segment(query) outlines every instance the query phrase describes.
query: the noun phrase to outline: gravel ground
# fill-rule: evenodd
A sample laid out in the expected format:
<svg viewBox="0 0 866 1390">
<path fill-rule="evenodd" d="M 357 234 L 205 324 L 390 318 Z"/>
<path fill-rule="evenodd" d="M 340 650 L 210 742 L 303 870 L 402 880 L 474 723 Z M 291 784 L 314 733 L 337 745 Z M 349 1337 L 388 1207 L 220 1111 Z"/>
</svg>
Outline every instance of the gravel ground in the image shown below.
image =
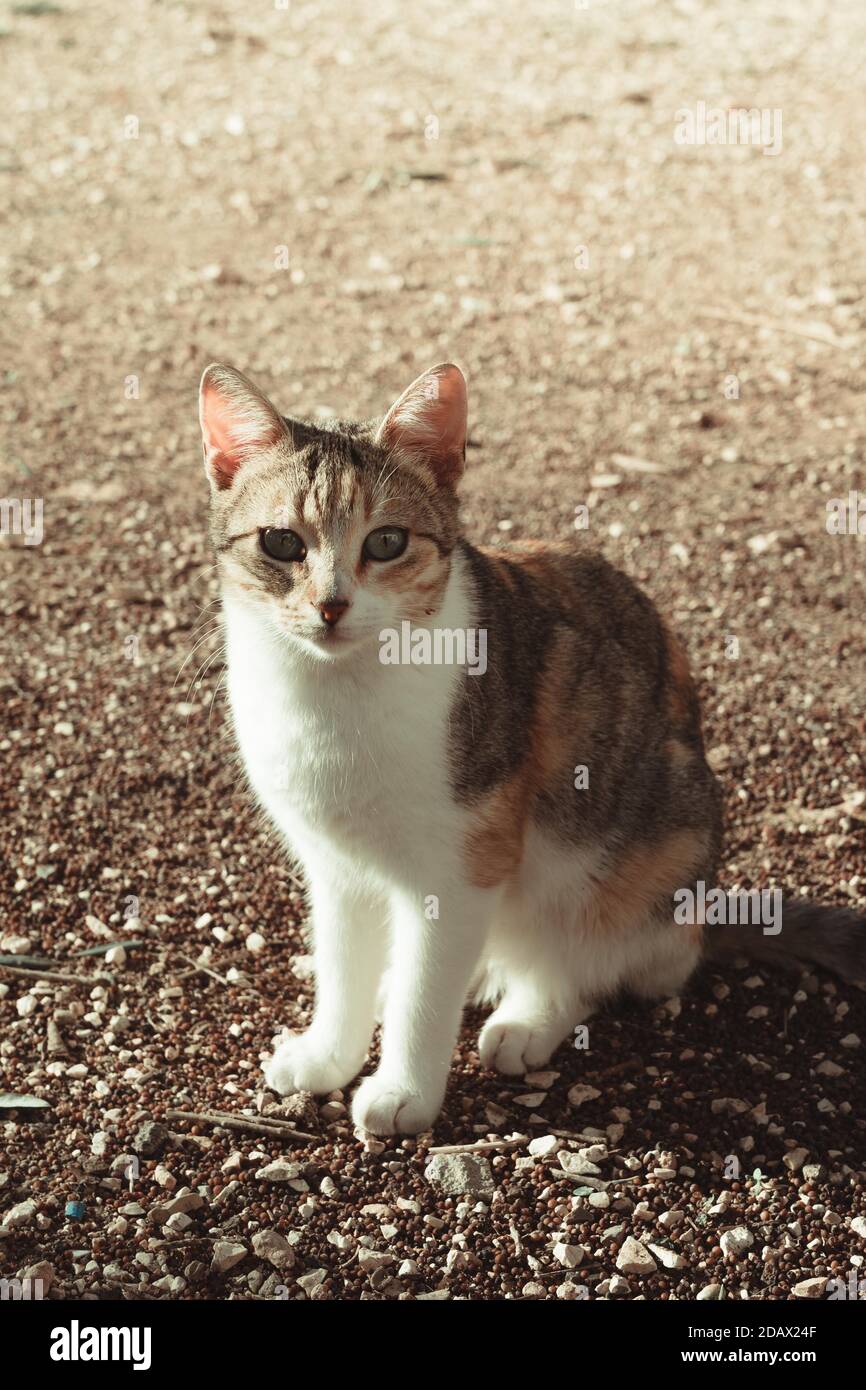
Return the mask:
<svg viewBox="0 0 866 1390">
<path fill-rule="evenodd" d="M 228 734 L 195 410 L 196 379 L 218 357 L 249 370 L 288 412 L 371 415 L 426 366 L 453 356 L 469 374 L 473 425 L 464 498 L 467 531 L 475 540 L 571 535 L 577 505 L 590 505 L 591 539 L 644 584 L 681 630 L 701 680 L 709 748 L 728 795 L 727 886 L 775 886 L 866 909 L 864 537 L 828 535 L 825 503 L 863 485 L 864 12 L 856 0 L 744 7 L 733 0 L 520 5 L 292 5 L 45 3 L 3 6 L 0 55 L 12 78 L 4 125 L 3 495 L 44 499 L 44 543 L 1 540 L 4 706 L 0 952 L 52 961 L 0 972 L 0 1089 L 45 1099 L 48 1108 L 0 1111 L 0 1276 L 40 1274 L 56 1299 L 824 1298 L 829 1276 L 859 1279 L 866 1250 L 865 994 L 825 977 L 775 976 L 743 960 L 656 1009 L 622 1001 L 591 1022 L 588 1049 L 560 1048 L 548 1072 L 513 1082 L 479 1069 L 476 1015 L 468 1014 L 443 1115 L 432 1135 L 384 1143 L 354 1134 L 343 1097 L 276 1099 L 260 1090 L 259 1059 L 281 1026 L 302 1026 L 312 1007 L 301 889 L 245 791 Z M 701 102 L 782 110 L 783 151 L 677 145 L 674 113 Z M 251 1116 L 258 1133 L 168 1116 L 173 1111 Z M 430 1157 L 432 1147 L 486 1143 L 486 1151 Z"/>
</svg>

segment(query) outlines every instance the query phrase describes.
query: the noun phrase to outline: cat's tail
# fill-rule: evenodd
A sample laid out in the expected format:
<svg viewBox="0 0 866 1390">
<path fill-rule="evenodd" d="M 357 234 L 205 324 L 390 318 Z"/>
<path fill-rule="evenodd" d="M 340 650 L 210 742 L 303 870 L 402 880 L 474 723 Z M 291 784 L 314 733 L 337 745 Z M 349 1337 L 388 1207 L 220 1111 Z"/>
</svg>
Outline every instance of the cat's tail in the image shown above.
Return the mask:
<svg viewBox="0 0 866 1390">
<path fill-rule="evenodd" d="M 832 907 L 799 898 L 780 900 L 778 913 L 764 913 L 762 920 L 754 920 L 761 914 L 751 914 L 751 919 L 739 926 L 737 916 L 728 914 L 728 925 L 706 925 L 704 929 L 705 950 L 710 959 L 733 953 L 740 953 L 778 967 L 796 968 L 813 964 L 830 972 L 847 981 L 866 981 L 866 915 L 845 907 Z M 742 895 L 727 894 L 729 903 Z"/>
</svg>

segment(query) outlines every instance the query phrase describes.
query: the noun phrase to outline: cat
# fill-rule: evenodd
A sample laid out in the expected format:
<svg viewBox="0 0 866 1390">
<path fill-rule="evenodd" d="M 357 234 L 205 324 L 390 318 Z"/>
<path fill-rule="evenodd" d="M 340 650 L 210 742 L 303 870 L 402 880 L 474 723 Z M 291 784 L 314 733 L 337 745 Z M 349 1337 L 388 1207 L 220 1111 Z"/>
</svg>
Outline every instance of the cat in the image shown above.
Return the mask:
<svg viewBox="0 0 866 1390">
<path fill-rule="evenodd" d="M 458 367 L 442 363 L 413 381 L 378 423 L 310 422 L 284 417 L 240 371 L 213 363 L 201 378 L 200 417 L 226 640 L 229 700 L 239 748 L 253 790 L 303 869 L 310 897 L 316 992 L 309 1030 L 280 1040 L 263 1071 L 276 1093 L 344 1089 L 363 1069 L 382 1005 L 380 1064 L 358 1085 L 351 1108 L 355 1124 L 378 1135 L 429 1130 L 441 1107 L 464 1004 L 470 996 L 494 1006 L 478 1039 L 481 1064 L 515 1076 L 542 1066 L 598 1003 L 624 988 L 648 1000 L 680 993 L 706 951 L 704 926 L 673 921 L 672 896 L 690 885 L 714 883 L 722 832 L 721 795 L 704 753 L 698 697 L 683 647 L 640 587 L 586 545 L 524 543 L 501 549 L 476 548 L 460 535 L 457 488 L 465 463 L 468 390 Z M 866 974 L 861 918 L 797 903 L 787 915 L 783 946 L 757 933 L 756 948 Z M 383 634 L 410 632 L 486 635 L 484 672 L 450 661 L 383 660 Z M 815 946 L 816 912 L 828 930 Z"/>
</svg>

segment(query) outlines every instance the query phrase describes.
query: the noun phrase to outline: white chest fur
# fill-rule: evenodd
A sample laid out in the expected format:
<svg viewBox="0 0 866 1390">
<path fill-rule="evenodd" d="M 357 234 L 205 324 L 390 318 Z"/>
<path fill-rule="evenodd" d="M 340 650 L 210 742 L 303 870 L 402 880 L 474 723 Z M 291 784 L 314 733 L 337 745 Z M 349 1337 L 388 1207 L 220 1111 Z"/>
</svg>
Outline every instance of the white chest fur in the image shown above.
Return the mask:
<svg viewBox="0 0 866 1390">
<path fill-rule="evenodd" d="M 263 620 L 243 605 L 225 603 L 230 700 L 240 749 L 250 779 L 260 800 L 303 862 L 308 853 L 337 852 L 388 878 L 418 861 L 433 839 L 454 851 L 463 821 L 449 791 L 448 720 L 462 669 L 454 666 L 382 665 L 377 648 L 352 654 L 337 663 L 314 662 L 264 629 Z M 453 572 L 440 617 L 443 627 L 467 626 L 469 620 L 461 575 Z"/>
</svg>

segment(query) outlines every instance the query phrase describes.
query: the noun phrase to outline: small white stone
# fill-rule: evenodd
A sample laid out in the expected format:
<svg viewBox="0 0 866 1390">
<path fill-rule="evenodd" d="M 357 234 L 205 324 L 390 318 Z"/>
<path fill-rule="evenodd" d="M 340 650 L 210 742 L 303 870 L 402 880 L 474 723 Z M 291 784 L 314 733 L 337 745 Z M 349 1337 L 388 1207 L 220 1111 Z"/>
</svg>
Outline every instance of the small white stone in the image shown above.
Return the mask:
<svg viewBox="0 0 866 1390">
<path fill-rule="evenodd" d="M 565 1173 L 572 1177 L 598 1177 L 602 1170 L 595 1164 L 582 1157 L 580 1154 L 562 1150 L 559 1155 L 559 1163 Z"/>
<path fill-rule="evenodd" d="M 361 1246 L 358 1250 L 358 1261 L 362 1268 L 372 1271 L 392 1263 L 395 1257 L 387 1252 L 381 1252 Z M 453 1250 L 450 1254 L 457 1254 Z"/>
<path fill-rule="evenodd" d="M 227 1241 L 217 1241 L 214 1247 L 211 1268 L 215 1273 L 225 1273 L 246 1257 L 247 1253 L 246 1247 L 238 1243 Z"/>
<path fill-rule="evenodd" d="M 281 1270 L 291 1268 L 294 1264 L 296 1258 L 294 1252 L 287 1239 L 275 1230 L 269 1230 L 258 1231 L 253 1237 L 253 1248 L 257 1256 Z"/>
<path fill-rule="evenodd" d="M 671 1249 L 653 1243 L 649 1243 L 648 1248 L 652 1253 L 665 1268 L 672 1269 L 682 1268 L 686 1266 L 687 1262 L 681 1254 Z"/>
<path fill-rule="evenodd" d="M 278 1159 L 257 1170 L 255 1174 L 256 1179 L 272 1182 L 291 1182 L 299 1179 L 302 1171 L 302 1165 Z"/>
<path fill-rule="evenodd" d="M 568 1101 L 571 1106 L 578 1107 L 591 1100 L 597 1099 L 601 1096 L 601 1092 L 592 1086 L 580 1084 L 575 1084 L 569 1090 L 567 1096 Z"/>
<path fill-rule="evenodd" d="M 784 1165 L 792 1173 L 798 1172 L 802 1167 L 809 1153 L 809 1149 L 802 1147 L 797 1147 L 784 1154 L 782 1161 Z"/>
<path fill-rule="evenodd" d="M 528 1146 L 528 1151 L 531 1156 L 543 1157 L 554 1154 L 562 1147 L 562 1141 L 552 1135 L 544 1135 L 532 1139 Z"/>
<path fill-rule="evenodd" d="M 586 1252 L 582 1245 L 575 1245 L 562 1242 L 557 1242 L 553 1247 L 552 1253 L 555 1260 L 564 1267 L 569 1269 L 576 1268 L 582 1261 Z"/>
<path fill-rule="evenodd" d="M 725 1256 L 739 1256 L 754 1245 L 754 1238 L 747 1228 L 741 1226 L 732 1228 L 723 1233 L 720 1239 L 721 1250 Z"/>
<path fill-rule="evenodd" d="M 590 1206 L 601 1209 L 606 1209 L 610 1207 L 610 1198 L 607 1192 L 591 1192 L 587 1199 Z"/>
<path fill-rule="evenodd" d="M 549 1089 L 558 1078 L 560 1074 L 558 1071 L 549 1071 L 530 1072 L 525 1074 L 525 1082 L 531 1086 L 543 1089 Z"/>
<path fill-rule="evenodd" d="M 827 1076 L 833 1078 L 837 1078 L 845 1073 L 845 1069 L 828 1058 L 816 1066 L 815 1070 L 818 1074 Z"/>
<path fill-rule="evenodd" d="M 0 1225 L 13 1230 L 30 1224 L 36 1215 L 37 1205 L 33 1199 L 26 1199 L 11 1208 L 0 1221 Z"/>
<path fill-rule="evenodd" d="M 804 1299 L 818 1299 L 823 1297 L 827 1284 L 827 1277 L 814 1277 L 799 1282 L 791 1287 L 794 1297 Z"/>
<path fill-rule="evenodd" d="M 616 1257 L 616 1267 L 623 1272 L 640 1275 L 646 1275 L 655 1272 L 657 1268 L 655 1260 L 643 1244 L 639 1241 L 632 1237 L 627 1237 Z"/>
</svg>

